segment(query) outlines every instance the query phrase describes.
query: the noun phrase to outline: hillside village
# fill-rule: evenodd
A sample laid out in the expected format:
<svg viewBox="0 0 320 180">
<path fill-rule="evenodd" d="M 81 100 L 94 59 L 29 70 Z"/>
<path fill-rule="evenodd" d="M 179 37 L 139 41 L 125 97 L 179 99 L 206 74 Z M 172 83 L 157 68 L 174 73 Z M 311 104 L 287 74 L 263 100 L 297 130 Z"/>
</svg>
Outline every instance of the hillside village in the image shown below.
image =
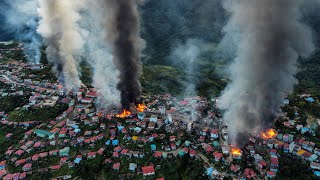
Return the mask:
<svg viewBox="0 0 320 180">
<path fill-rule="evenodd" d="M 73 94 L 66 94 L 57 81 L 51 81 L 45 76 L 35 73 L 48 68 L 48 64 L 34 65 L 18 61 L 0 63 L 0 81 L 1 85 L 0 94 L 1 98 L 12 97 L 18 97 L 25 100 L 20 106 L 8 112 L 0 111 L 1 144 L 0 169 L 0 179 L 30 179 L 40 175 L 53 179 L 65 179 L 82 178 L 96 172 L 87 167 L 95 163 L 103 166 L 105 173 L 99 172 L 100 176 L 113 177 L 131 177 L 135 179 L 169 179 L 176 178 L 175 172 L 170 171 L 171 166 L 165 165 L 171 162 L 175 164 L 182 164 L 188 162 L 201 171 L 195 173 L 195 177 L 201 176 L 213 179 L 233 178 L 244 179 L 257 179 L 274 178 L 281 172 L 282 166 L 287 157 L 296 158 L 307 167 L 308 171 L 312 177 L 320 176 L 320 143 L 317 131 L 320 120 L 315 118 L 302 116 L 304 110 L 290 104 L 292 99 L 284 99 L 284 108 L 294 114 L 285 111 L 280 118 L 275 120 L 275 137 L 265 137 L 259 132 L 253 134 L 248 143 L 237 154 L 225 141 L 227 137 L 227 127 L 221 119 L 221 112 L 215 108 L 216 99 L 209 99 L 197 96 L 183 99 L 179 99 L 169 94 L 161 95 L 144 94 L 144 108 L 140 111 L 133 106 L 130 110 L 133 114 L 122 117 L 118 117 L 119 110 L 109 111 L 96 109 L 95 102 L 99 94 L 95 89 L 84 86 Z M 302 94 L 293 98 L 307 104 L 319 104 L 319 100 L 309 94 Z M 37 119 L 32 119 L 35 114 L 45 115 L 51 112 L 60 112 L 52 117 Z M 26 70 L 34 73 L 25 73 Z"/>
</svg>

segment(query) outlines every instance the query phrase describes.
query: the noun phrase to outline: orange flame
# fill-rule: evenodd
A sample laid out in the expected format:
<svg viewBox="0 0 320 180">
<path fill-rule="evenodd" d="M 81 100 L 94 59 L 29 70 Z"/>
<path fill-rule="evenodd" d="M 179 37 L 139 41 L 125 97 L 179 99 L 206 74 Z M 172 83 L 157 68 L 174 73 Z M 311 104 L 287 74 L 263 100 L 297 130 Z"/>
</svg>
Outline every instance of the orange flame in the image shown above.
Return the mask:
<svg viewBox="0 0 320 180">
<path fill-rule="evenodd" d="M 231 150 L 232 155 L 235 156 L 241 156 L 242 154 L 241 150 L 240 149 L 236 147 L 232 147 Z"/>
<path fill-rule="evenodd" d="M 58 86 L 58 90 L 61 90 L 63 87 L 60 83 Z"/>
<path fill-rule="evenodd" d="M 116 115 L 116 117 L 121 118 L 125 118 L 131 115 L 132 113 L 131 112 L 127 110 L 122 110 L 124 111 L 120 114 Z"/>
<path fill-rule="evenodd" d="M 269 139 L 273 138 L 277 136 L 277 131 L 273 129 L 270 129 L 265 132 L 262 132 L 262 137 L 265 139 Z"/>
<path fill-rule="evenodd" d="M 147 107 L 143 104 L 138 104 L 138 106 L 136 108 L 138 112 L 144 112 L 146 108 Z"/>
</svg>

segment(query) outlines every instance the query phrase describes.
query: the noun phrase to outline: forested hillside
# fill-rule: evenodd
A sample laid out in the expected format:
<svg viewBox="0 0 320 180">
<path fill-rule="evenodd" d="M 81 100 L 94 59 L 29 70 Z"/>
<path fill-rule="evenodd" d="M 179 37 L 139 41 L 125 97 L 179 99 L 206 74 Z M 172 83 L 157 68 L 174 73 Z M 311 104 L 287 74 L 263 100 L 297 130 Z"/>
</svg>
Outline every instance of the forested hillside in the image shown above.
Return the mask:
<svg viewBox="0 0 320 180">
<path fill-rule="evenodd" d="M 226 22 L 227 16 L 221 4 L 221 0 L 150 0 L 140 7 L 141 19 L 141 36 L 146 42 L 146 48 L 143 53 L 144 71 L 142 78 L 142 82 L 145 92 L 154 93 L 164 93 L 169 92 L 175 94 L 179 94 L 184 87 L 184 81 L 187 79 L 182 67 L 177 65 L 174 59 L 171 58 L 171 54 L 178 45 L 186 42 L 190 39 L 194 39 L 199 40 L 197 46 L 202 50 L 194 65 L 196 68 L 192 78 L 200 95 L 211 96 L 219 95 L 220 91 L 224 89 L 226 82 L 222 74 L 228 67 L 226 62 L 221 56 L 217 56 L 217 47 L 223 35 L 222 29 Z M 296 88 L 297 92 L 310 92 L 319 96 L 320 82 L 320 64 L 319 62 L 320 54 L 318 50 L 313 56 L 305 60 L 300 60 L 300 70 L 297 76 L 300 82 Z M 320 17 L 316 8 L 311 11 L 310 8 L 305 8 L 303 21 L 307 22 L 314 31 L 316 46 L 319 47 L 320 23 Z M 13 34 L 12 30 L 0 26 L 0 41 L 13 40 Z M 0 1 L 0 8 L 6 8 L 2 1 Z M 0 16 L 0 22 L 3 22 L 4 18 Z M 89 82 L 87 75 L 85 82 Z"/>
</svg>

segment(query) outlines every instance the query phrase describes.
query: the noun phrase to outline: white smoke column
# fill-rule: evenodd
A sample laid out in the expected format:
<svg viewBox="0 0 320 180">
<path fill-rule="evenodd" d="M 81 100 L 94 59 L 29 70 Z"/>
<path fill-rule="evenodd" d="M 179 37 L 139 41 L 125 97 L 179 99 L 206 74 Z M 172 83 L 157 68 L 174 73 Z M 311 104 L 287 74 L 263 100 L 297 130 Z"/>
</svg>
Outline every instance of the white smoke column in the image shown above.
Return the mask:
<svg viewBox="0 0 320 180">
<path fill-rule="evenodd" d="M 93 67 L 93 85 L 98 92 L 99 96 L 98 95 L 97 108 L 108 109 L 112 107 L 121 107 L 120 100 L 120 92 L 117 88 L 118 79 L 119 73 L 114 64 L 113 63 L 113 57 L 112 52 L 111 45 L 106 42 L 108 29 L 106 29 L 106 19 L 108 19 L 109 13 L 105 3 L 102 2 L 105 0 L 91 0 L 86 2 L 88 7 L 84 16 L 84 21 L 82 25 L 86 30 L 90 32 L 86 40 L 86 48 L 87 50 L 86 57 L 87 62 Z"/>
<path fill-rule="evenodd" d="M 82 35 L 83 31 L 78 25 L 78 23 L 81 19 L 79 12 L 84 5 L 83 1 L 57 0 L 39 0 L 40 9 L 39 7 L 38 11 L 41 18 L 40 25 L 38 29 L 39 34 L 41 34 L 47 47 L 46 51 L 47 55 L 49 61 L 54 64 L 54 70 L 56 71 L 59 81 L 63 84 L 64 88 L 67 92 L 78 89 L 80 85 L 80 81 L 79 77 L 78 66 L 79 62 L 75 59 L 83 53 L 83 49 L 84 43 Z"/>
<path fill-rule="evenodd" d="M 297 72 L 297 61 L 299 57 L 308 57 L 314 50 L 314 46 L 312 42 L 312 34 L 309 28 L 305 25 L 301 23 L 300 6 L 303 0 L 224 0 L 224 7 L 230 14 L 230 18 L 228 23 L 224 28 L 225 35 L 224 40 L 236 40 L 237 44 L 236 53 L 236 57 L 230 68 L 230 83 L 220 98 L 218 105 L 220 108 L 225 110 L 224 119 L 228 125 L 229 137 L 230 143 L 241 145 L 247 140 L 246 135 L 271 126 L 287 92 L 292 92 L 294 86 L 297 82 L 295 76 Z"/>
<path fill-rule="evenodd" d="M 37 0 L 5 0 L 3 7 L 0 7 L 0 11 L 5 18 L 5 22 L 2 24 L 8 32 L 13 32 L 17 40 L 22 41 L 24 49 L 24 53 L 29 63 L 40 64 L 41 53 L 40 48 L 42 46 L 42 42 L 41 38 L 37 33 L 38 21 L 37 6 Z"/>
<path fill-rule="evenodd" d="M 186 88 L 184 94 L 186 96 L 195 96 L 196 94 L 194 80 L 190 77 L 193 77 L 196 69 L 196 65 L 195 61 L 196 61 L 200 53 L 200 47 L 197 45 L 200 44 L 200 41 L 195 39 L 189 39 L 185 44 L 181 44 L 177 47 L 174 50 L 171 58 L 174 63 L 183 68 L 187 77 L 188 77 L 186 84 Z"/>
<path fill-rule="evenodd" d="M 196 86 L 194 80 L 195 71 L 197 70 L 197 64 L 195 63 L 200 54 L 200 48 L 198 44 L 201 44 L 201 41 L 196 39 L 188 39 L 186 43 L 178 45 L 174 50 L 170 58 L 173 62 L 175 64 L 184 70 L 187 78 L 185 84 L 186 88 L 184 92 L 183 93 L 183 97 L 189 97 L 189 101 L 190 106 L 189 109 L 191 113 L 191 121 L 188 126 L 188 129 L 191 130 L 191 126 L 192 122 L 196 120 L 196 109 L 195 111 L 196 102 L 192 101 L 191 97 L 195 96 L 197 95 L 196 90 Z"/>
</svg>

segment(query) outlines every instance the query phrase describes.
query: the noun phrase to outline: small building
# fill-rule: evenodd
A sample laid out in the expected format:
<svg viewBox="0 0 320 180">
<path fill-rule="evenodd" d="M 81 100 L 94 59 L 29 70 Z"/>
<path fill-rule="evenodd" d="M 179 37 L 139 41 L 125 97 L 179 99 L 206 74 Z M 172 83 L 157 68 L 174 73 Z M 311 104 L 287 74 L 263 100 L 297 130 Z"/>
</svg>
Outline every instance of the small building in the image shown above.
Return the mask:
<svg viewBox="0 0 320 180">
<path fill-rule="evenodd" d="M 276 177 L 276 173 L 272 171 L 267 171 L 267 177 L 270 178 L 275 178 Z"/>
<path fill-rule="evenodd" d="M 144 176 L 150 176 L 155 175 L 155 171 L 154 166 L 144 166 L 143 168 L 142 166 L 142 171 Z"/>
<path fill-rule="evenodd" d="M 116 163 L 113 165 L 113 170 L 118 171 L 119 171 L 120 167 L 120 162 Z"/>
<path fill-rule="evenodd" d="M 33 132 L 39 137 L 43 137 L 42 138 L 48 137 L 48 139 L 53 139 L 54 138 L 54 134 L 48 131 L 37 129 Z"/>
<path fill-rule="evenodd" d="M 88 155 L 88 159 L 94 159 L 96 156 L 96 152 L 89 152 Z"/>
<path fill-rule="evenodd" d="M 137 164 L 133 163 L 130 163 L 129 166 L 129 170 L 133 172 L 135 172 L 137 167 Z"/>
<path fill-rule="evenodd" d="M 30 163 L 28 163 L 24 165 L 22 169 L 24 169 L 22 170 L 26 172 L 32 170 L 32 164 Z"/>
</svg>

